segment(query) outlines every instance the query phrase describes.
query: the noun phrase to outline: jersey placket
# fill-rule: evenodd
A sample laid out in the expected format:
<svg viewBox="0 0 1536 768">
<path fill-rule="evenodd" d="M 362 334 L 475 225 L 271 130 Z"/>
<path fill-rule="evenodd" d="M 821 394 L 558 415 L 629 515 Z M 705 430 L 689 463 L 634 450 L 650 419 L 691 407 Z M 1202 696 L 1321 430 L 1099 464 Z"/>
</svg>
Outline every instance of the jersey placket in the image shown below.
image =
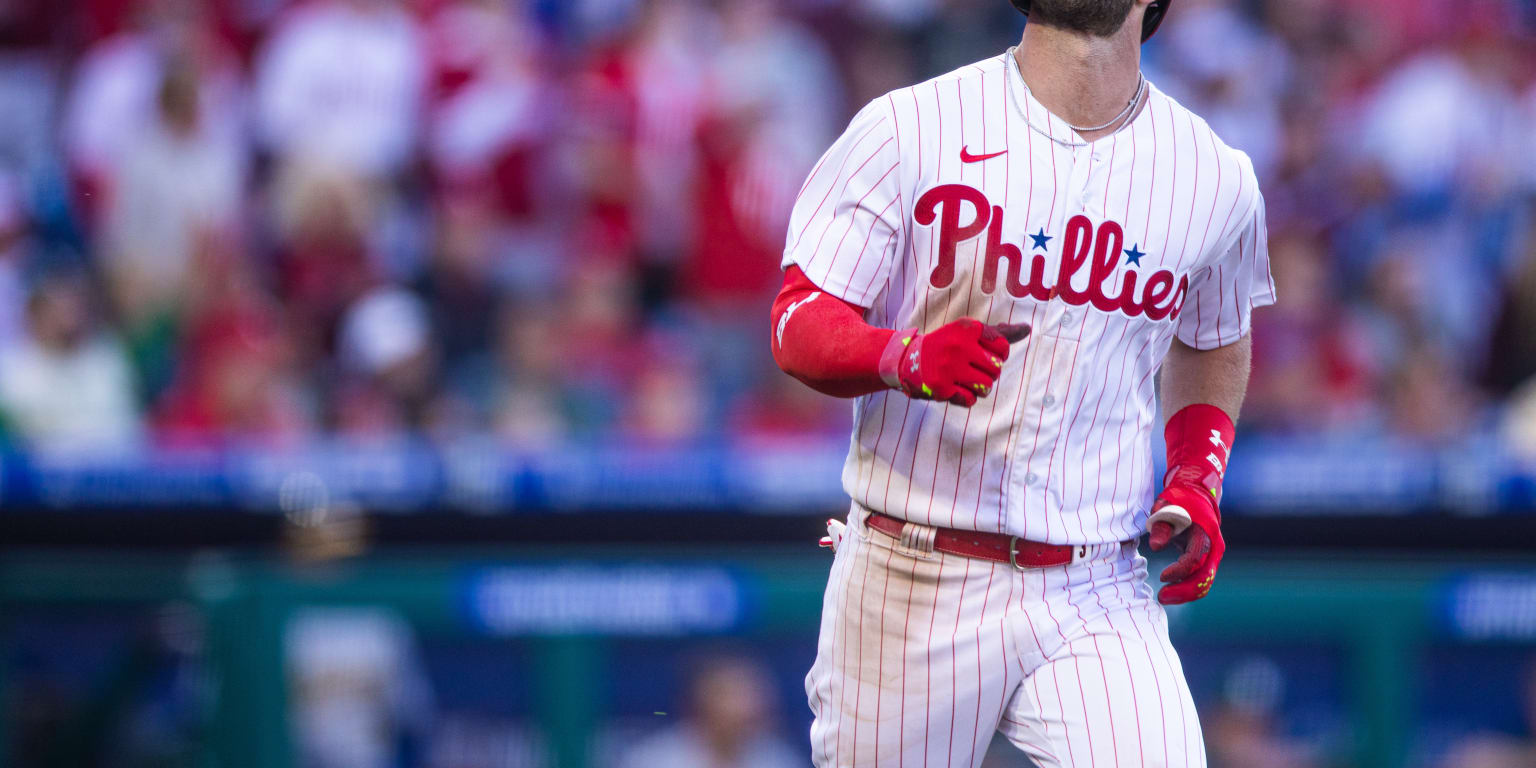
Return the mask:
<svg viewBox="0 0 1536 768">
<path fill-rule="evenodd" d="M 1078 365 L 1087 307 L 1074 307 L 1054 296 L 1043 306 L 1041 327 L 1025 373 L 1028 383 L 1020 413 L 1026 427 L 1038 427 L 1029 439 L 1016 442 L 1011 483 L 1018 498 L 1024 499 L 1023 510 L 1028 529 L 1044 536 L 1060 536 L 1064 463 L 1050 460 L 1066 427 L 1065 416 L 1075 369 Z M 1059 206 L 1049 225 L 1051 232 L 1064 232 L 1067 221 L 1079 213 L 1093 217 L 1094 183 L 1104 151 L 1090 144 L 1073 148 L 1070 153 L 1057 150 L 1057 162 L 1071 158 L 1060 182 L 1065 205 Z M 1052 261 L 1053 274 L 1060 265 L 1061 254 L 1057 250 Z"/>
</svg>

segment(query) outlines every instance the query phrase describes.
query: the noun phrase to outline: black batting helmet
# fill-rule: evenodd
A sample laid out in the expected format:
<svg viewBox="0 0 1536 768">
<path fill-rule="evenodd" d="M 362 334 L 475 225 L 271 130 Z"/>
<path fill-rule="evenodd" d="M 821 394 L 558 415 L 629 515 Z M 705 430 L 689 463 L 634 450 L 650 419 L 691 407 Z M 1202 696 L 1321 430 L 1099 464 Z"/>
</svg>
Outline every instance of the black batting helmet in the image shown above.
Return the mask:
<svg viewBox="0 0 1536 768">
<path fill-rule="evenodd" d="M 1143 19 L 1142 40 L 1144 41 L 1151 37 L 1160 24 L 1172 0 L 1154 0 L 1146 11 Z M 1030 12 L 1031 0 L 1011 0 L 1013 6 L 1027 18 Z"/>
</svg>

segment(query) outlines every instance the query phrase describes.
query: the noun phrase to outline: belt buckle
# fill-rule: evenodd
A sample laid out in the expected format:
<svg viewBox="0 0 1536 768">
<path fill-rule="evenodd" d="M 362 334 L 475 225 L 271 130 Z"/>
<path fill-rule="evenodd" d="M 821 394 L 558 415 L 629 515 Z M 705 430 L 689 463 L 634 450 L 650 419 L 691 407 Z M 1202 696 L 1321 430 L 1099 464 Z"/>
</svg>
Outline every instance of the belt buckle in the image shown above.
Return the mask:
<svg viewBox="0 0 1536 768">
<path fill-rule="evenodd" d="M 1017 546 L 1018 536 L 1010 536 L 1009 545 L 1009 564 L 1017 570 L 1022 572 L 1026 567 L 1018 563 L 1017 558 L 1018 553 Z"/>
</svg>

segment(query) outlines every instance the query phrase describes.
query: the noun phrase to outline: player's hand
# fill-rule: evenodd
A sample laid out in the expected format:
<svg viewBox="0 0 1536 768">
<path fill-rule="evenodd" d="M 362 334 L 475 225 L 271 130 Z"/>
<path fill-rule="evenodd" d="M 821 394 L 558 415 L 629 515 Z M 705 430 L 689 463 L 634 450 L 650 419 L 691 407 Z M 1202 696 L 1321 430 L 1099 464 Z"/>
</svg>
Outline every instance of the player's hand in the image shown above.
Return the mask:
<svg viewBox="0 0 1536 768">
<path fill-rule="evenodd" d="M 828 535 L 820 539 L 818 543 L 823 548 L 831 549 L 835 554 L 840 546 L 846 535 L 847 526 L 844 523 L 835 519 L 827 519 L 826 524 Z"/>
<path fill-rule="evenodd" d="M 1011 344 L 1028 336 L 1031 328 L 1027 325 L 986 325 L 975 319 L 963 318 L 925 334 L 917 334 L 907 340 L 897 371 L 901 388 L 909 397 L 947 402 L 965 407 L 973 406 L 979 398 L 988 396 L 1001 373 L 1002 365 L 1008 358 Z"/>
<path fill-rule="evenodd" d="M 1158 601 L 1165 605 L 1183 604 L 1202 598 L 1208 594 L 1226 548 L 1219 527 L 1220 517 L 1216 500 L 1208 491 L 1196 484 L 1172 483 L 1160 494 L 1152 509 L 1149 544 L 1152 551 L 1161 551 L 1171 543 L 1183 550 L 1180 557 L 1160 573 L 1160 580 L 1166 584 L 1158 593 Z"/>
</svg>

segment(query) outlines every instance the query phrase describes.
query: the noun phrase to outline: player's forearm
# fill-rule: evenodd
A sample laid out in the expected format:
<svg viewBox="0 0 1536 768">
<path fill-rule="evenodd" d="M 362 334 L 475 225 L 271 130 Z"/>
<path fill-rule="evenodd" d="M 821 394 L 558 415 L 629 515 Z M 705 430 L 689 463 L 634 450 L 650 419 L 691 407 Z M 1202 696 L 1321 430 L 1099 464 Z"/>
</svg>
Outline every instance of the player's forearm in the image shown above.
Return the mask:
<svg viewBox="0 0 1536 768">
<path fill-rule="evenodd" d="M 1251 337 L 1245 336 L 1233 344 L 1201 352 L 1174 339 L 1163 365 L 1161 390 L 1162 408 L 1165 422 L 1189 406 L 1199 404 L 1207 404 L 1219 408 L 1234 423 L 1237 419 L 1246 394 L 1251 364 Z"/>
<path fill-rule="evenodd" d="M 1159 602 L 1178 605 L 1207 595 L 1226 548 L 1220 529 L 1221 486 L 1230 460 L 1236 419 L 1240 411 L 1248 381 L 1251 358 L 1251 339 L 1245 336 L 1233 344 L 1202 352 L 1175 340 L 1163 364 L 1162 395 L 1166 423 L 1164 435 L 1169 460 L 1163 488 L 1149 516 L 1150 546 L 1154 551 L 1163 549 L 1178 535 L 1183 535 L 1183 554 L 1159 576 L 1168 585 L 1159 591 Z"/>
<path fill-rule="evenodd" d="M 1176 340 L 1165 360 L 1162 377 L 1163 410 L 1165 417 L 1164 439 L 1167 452 L 1167 472 L 1164 478 L 1164 497 L 1179 496 L 1170 502 L 1186 509 L 1193 504 L 1207 507 L 1213 520 L 1219 519 L 1216 506 L 1235 437 L 1235 423 L 1244 398 L 1251 359 L 1251 341 L 1246 335 L 1233 344 L 1207 351 L 1196 350 Z"/>
<path fill-rule="evenodd" d="M 854 397 L 894 388 L 915 399 L 942 401 L 968 408 L 989 395 L 1010 353 L 1010 345 L 1027 337 L 1031 328 L 1025 324 L 987 325 L 973 318 L 961 318 L 920 334 L 916 328 L 900 331 L 878 328 L 863 322 L 864 309 L 819 289 L 798 267 L 791 266 L 772 310 L 773 330 L 772 351 L 781 369 L 823 393 L 841 397 Z"/>
<path fill-rule="evenodd" d="M 795 267 L 790 267 L 784 286 L 773 304 L 771 347 L 775 361 L 783 371 L 822 393 L 839 397 L 856 397 L 886 389 L 890 386 L 881 376 L 880 361 L 895 331 L 873 327 L 864 321 L 861 309 L 820 291 Z"/>
</svg>

